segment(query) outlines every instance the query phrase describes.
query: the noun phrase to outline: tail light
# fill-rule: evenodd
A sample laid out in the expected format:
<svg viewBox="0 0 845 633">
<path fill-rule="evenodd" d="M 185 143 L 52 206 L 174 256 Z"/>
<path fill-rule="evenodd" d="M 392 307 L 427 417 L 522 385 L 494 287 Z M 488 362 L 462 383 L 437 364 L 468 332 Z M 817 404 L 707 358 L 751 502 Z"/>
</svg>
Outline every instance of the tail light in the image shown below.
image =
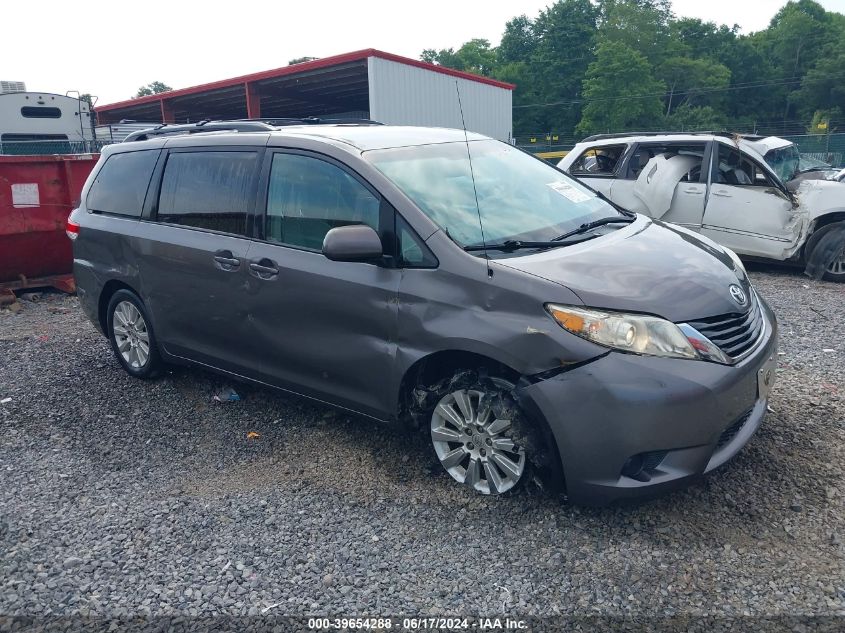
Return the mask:
<svg viewBox="0 0 845 633">
<path fill-rule="evenodd" d="M 81 226 L 71 220 L 71 216 L 69 214 L 66 224 L 66 234 L 71 241 L 75 240 L 79 234 Z"/>
</svg>

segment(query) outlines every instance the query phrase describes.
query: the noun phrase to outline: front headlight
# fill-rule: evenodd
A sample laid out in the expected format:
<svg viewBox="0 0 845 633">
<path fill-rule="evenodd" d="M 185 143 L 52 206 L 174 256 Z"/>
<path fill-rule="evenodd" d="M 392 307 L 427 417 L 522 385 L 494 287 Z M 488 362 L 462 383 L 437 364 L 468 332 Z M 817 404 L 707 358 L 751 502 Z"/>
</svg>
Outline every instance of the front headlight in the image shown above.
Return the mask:
<svg viewBox="0 0 845 633">
<path fill-rule="evenodd" d="M 649 355 L 690 359 L 699 357 L 692 345 L 676 324 L 663 319 L 642 315 L 600 311 L 555 304 L 546 304 L 546 308 L 554 319 L 567 331 L 604 346 L 628 352 Z"/>
</svg>

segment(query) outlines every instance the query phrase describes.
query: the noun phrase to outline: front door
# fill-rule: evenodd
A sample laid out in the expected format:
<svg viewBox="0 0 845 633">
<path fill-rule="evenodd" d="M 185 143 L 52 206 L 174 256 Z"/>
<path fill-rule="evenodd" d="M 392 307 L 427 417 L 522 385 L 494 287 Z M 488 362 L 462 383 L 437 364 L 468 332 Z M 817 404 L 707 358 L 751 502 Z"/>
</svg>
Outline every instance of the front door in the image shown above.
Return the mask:
<svg viewBox="0 0 845 633">
<path fill-rule="evenodd" d="M 377 193 L 337 162 L 301 152 L 268 152 L 259 195 L 258 219 L 260 238 L 251 246 L 248 265 L 251 335 L 245 352 L 254 358 L 264 380 L 271 384 L 381 417 L 389 417 L 393 396 L 387 386 L 391 384 L 396 351 L 397 299 L 400 271 L 387 265 L 330 261 L 320 252 L 325 234 L 332 228 L 352 224 L 367 224 L 383 234 L 393 219 L 392 212 Z"/>
<path fill-rule="evenodd" d="M 792 201 L 762 167 L 735 148 L 719 143 L 718 152 L 714 151 L 710 175 L 711 179 L 702 233 L 717 242 L 743 254 L 778 259 L 782 258 L 783 252 L 793 244 L 800 228 Z"/>
</svg>

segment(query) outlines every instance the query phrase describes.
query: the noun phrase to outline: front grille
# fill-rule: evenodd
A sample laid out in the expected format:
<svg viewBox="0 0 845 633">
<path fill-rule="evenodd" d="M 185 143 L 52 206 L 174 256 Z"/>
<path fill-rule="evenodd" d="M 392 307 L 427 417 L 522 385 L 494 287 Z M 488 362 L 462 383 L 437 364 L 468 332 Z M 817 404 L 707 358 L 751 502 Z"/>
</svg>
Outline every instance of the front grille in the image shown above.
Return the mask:
<svg viewBox="0 0 845 633">
<path fill-rule="evenodd" d="M 763 327 L 763 318 L 761 309 L 756 296 L 752 291 L 751 296 L 751 307 L 744 313 L 731 313 L 688 322 L 695 329 L 710 340 L 732 359 L 737 359 L 754 347 L 760 337 Z"/>
<path fill-rule="evenodd" d="M 752 411 L 751 409 L 739 418 L 730 426 L 723 431 L 717 443 L 715 451 L 719 450 L 724 446 L 731 442 L 741 430 L 750 417 Z"/>
</svg>

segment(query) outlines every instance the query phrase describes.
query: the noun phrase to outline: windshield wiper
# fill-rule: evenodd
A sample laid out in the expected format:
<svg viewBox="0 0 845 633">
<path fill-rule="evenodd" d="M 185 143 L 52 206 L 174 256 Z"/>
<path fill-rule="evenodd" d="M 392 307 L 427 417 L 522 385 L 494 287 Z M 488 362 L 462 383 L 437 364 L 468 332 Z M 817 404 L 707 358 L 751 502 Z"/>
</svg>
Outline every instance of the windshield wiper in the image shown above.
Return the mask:
<svg viewBox="0 0 845 633">
<path fill-rule="evenodd" d="M 468 252 L 490 250 L 496 250 L 508 252 L 523 249 L 541 249 L 567 246 L 583 242 L 598 237 L 597 235 L 590 235 L 577 239 L 564 241 L 560 239 L 556 239 L 552 241 L 533 241 L 507 240 L 501 243 L 468 245 L 462 248 Z"/>
<path fill-rule="evenodd" d="M 560 236 L 556 237 L 553 241 L 560 241 L 572 236 L 586 232 L 604 225 L 616 223 L 630 223 L 636 220 L 636 214 L 632 214 L 619 217 L 617 216 L 601 218 L 597 220 L 580 225 L 579 227 L 568 232 Z"/>
</svg>

